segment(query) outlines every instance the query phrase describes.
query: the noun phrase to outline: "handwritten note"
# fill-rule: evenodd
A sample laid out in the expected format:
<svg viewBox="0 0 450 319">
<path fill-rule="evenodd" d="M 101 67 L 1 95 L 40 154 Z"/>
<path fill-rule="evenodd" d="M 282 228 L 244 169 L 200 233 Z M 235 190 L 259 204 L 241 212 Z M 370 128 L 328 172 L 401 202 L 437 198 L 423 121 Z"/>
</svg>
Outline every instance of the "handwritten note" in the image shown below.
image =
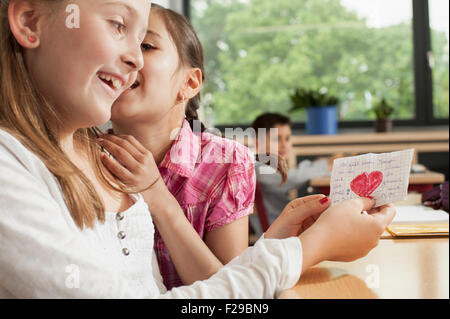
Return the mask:
<svg viewBox="0 0 450 319">
<path fill-rule="evenodd" d="M 333 205 L 348 199 L 360 197 L 373 197 L 376 201 L 376 207 L 406 199 L 409 182 L 409 177 L 414 149 L 407 150 L 389 153 L 377 154 L 368 154 L 352 157 L 341 158 L 334 161 L 333 169 L 330 184 L 330 197 Z"/>
</svg>

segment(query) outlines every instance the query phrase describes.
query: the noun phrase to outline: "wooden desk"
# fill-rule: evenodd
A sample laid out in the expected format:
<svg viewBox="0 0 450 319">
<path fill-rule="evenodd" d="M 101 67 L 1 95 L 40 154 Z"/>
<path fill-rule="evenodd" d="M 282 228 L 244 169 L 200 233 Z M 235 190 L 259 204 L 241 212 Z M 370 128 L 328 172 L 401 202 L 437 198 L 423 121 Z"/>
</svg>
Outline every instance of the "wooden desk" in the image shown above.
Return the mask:
<svg viewBox="0 0 450 319">
<path fill-rule="evenodd" d="M 304 273 L 296 286 L 281 293 L 279 299 L 370 299 L 375 298 L 390 299 L 449 298 L 449 238 L 392 239 L 382 239 L 377 247 L 369 253 L 366 257 L 350 263 L 331 262 L 323 262 Z"/>
<path fill-rule="evenodd" d="M 418 192 L 423 192 L 432 188 L 434 184 L 439 184 L 445 182 L 445 175 L 437 172 L 427 171 L 429 172 L 422 173 L 410 174 L 408 191 L 411 192 L 415 191 Z M 329 176 L 325 177 L 314 178 L 310 180 L 310 186 L 314 188 L 316 193 L 317 192 L 324 194 L 329 194 L 330 178 Z"/>
</svg>

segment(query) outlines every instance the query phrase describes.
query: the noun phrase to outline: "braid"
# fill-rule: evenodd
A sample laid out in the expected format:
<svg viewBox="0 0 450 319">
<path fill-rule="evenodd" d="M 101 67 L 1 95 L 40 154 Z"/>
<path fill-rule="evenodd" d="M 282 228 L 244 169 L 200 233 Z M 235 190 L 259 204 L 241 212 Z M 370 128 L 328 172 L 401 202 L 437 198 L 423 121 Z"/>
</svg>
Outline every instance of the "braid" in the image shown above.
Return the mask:
<svg viewBox="0 0 450 319">
<path fill-rule="evenodd" d="M 192 130 L 194 130 L 194 121 L 199 121 L 198 110 L 200 106 L 200 92 L 199 94 L 190 100 L 189 101 L 185 112 L 186 118 L 188 121 L 190 125 Z M 201 126 L 201 132 L 207 131 L 206 130 L 206 128 L 202 122 L 200 122 Z"/>
</svg>

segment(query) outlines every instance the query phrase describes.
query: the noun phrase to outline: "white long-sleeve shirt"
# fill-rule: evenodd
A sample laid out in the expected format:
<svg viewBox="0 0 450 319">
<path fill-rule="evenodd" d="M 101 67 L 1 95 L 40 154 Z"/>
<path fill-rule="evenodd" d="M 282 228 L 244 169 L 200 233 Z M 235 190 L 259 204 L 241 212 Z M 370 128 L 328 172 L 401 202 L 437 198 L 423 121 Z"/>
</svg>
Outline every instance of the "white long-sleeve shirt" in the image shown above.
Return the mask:
<svg viewBox="0 0 450 319">
<path fill-rule="evenodd" d="M 154 229 L 150 213 L 141 196 L 137 196 L 135 204 L 122 214 L 107 213 L 104 225 L 98 222 L 93 229 L 80 230 L 75 224 L 64 201 L 62 193 L 57 181 L 40 159 L 23 146 L 17 139 L 0 129 L 0 298 L 274 298 L 283 290 L 292 287 L 299 279 L 302 263 L 302 249 L 300 241 L 297 237 L 279 240 L 261 238 L 254 246 L 247 249 L 241 256 L 237 257 L 208 280 L 196 282 L 190 286 L 180 287 L 167 292 L 163 286 L 153 249 L 153 239 Z"/>
</svg>

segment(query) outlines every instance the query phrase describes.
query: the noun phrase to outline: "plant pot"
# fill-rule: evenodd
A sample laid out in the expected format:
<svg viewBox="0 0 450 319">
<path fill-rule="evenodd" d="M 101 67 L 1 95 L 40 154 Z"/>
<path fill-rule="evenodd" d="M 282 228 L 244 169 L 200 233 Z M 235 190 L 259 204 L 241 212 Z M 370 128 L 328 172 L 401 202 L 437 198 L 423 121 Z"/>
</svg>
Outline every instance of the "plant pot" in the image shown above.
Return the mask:
<svg viewBox="0 0 450 319">
<path fill-rule="evenodd" d="M 320 107 L 307 107 L 307 117 L 306 128 L 307 134 L 312 135 L 333 135 L 337 134 L 338 125 L 337 110 L 337 106 L 324 106 Z"/>
<path fill-rule="evenodd" d="M 391 132 L 393 127 L 393 124 L 392 119 L 377 119 L 375 123 L 375 128 L 376 132 L 380 133 L 387 132 Z"/>
</svg>

